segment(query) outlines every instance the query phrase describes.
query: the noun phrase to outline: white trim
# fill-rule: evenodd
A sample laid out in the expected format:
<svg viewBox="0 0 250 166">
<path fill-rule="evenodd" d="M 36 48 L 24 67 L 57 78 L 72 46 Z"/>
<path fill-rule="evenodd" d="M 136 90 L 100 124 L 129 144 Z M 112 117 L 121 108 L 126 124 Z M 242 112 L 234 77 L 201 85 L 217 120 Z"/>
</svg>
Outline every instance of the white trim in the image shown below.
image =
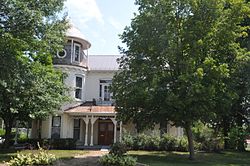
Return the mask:
<svg viewBox="0 0 250 166">
<path fill-rule="evenodd" d="M 120 121 L 120 129 L 119 142 L 122 142 L 122 121 Z"/>
<path fill-rule="evenodd" d="M 65 58 L 67 54 L 67 51 L 64 49 L 61 50 L 64 52 L 64 55 L 62 56 L 61 57 L 59 53 L 62 51 L 57 51 L 57 57 L 61 59 Z"/>
<path fill-rule="evenodd" d="M 71 64 L 73 61 L 73 51 L 74 47 L 73 49 L 74 40 L 72 38 L 71 43 Z"/>
<path fill-rule="evenodd" d="M 114 125 L 114 137 L 113 135 L 114 139 L 114 143 L 116 143 L 117 137 L 117 123 L 116 118 L 110 118 Z"/>
<path fill-rule="evenodd" d="M 91 119 L 91 141 L 90 139 L 91 143 L 90 141 L 90 146 L 93 146 L 93 139 L 94 135 L 93 137 L 94 133 L 94 124 L 98 118 L 93 116 L 92 114 Z"/>
</svg>

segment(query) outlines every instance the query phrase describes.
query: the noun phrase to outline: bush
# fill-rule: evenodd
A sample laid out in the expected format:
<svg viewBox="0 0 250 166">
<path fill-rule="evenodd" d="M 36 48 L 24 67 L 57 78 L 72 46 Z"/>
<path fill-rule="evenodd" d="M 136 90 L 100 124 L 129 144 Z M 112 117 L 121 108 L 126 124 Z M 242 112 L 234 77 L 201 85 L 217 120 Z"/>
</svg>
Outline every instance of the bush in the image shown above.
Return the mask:
<svg viewBox="0 0 250 166">
<path fill-rule="evenodd" d="M 0 137 L 3 137 L 5 134 L 5 130 L 4 129 L 0 129 Z"/>
<path fill-rule="evenodd" d="M 180 137 L 182 138 L 178 138 L 177 143 L 178 141 L 178 145 L 176 150 L 178 151 L 187 152 L 188 150 L 188 141 L 187 137 Z"/>
<path fill-rule="evenodd" d="M 178 142 L 178 141 L 175 137 L 168 134 L 164 134 L 161 140 L 161 144 L 160 142 L 161 146 L 160 144 L 162 150 L 171 151 L 177 150 Z"/>
<path fill-rule="evenodd" d="M 74 139 L 68 138 L 65 138 L 61 139 L 28 139 L 18 140 L 18 143 L 21 144 L 29 144 L 32 149 L 38 149 L 39 147 L 37 146 L 38 142 L 40 146 L 45 149 L 75 149 L 76 145 L 76 140 Z"/>
<path fill-rule="evenodd" d="M 160 144 L 161 140 L 159 136 L 153 135 L 140 134 L 134 137 L 134 142 L 133 149 L 138 150 L 159 150 L 160 148 Z"/>
<path fill-rule="evenodd" d="M 120 156 L 112 154 L 108 154 L 103 156 L 102 156 L 99 161 L 102 165 L 103 166 L 135 166 L 136 164 L 137 159 L 133 157 L 124 155 L 122 156 Z"/>
<path fill-rule="evenodd" d="M 123 144 L 125 144 L 128 150 L 129 149 L 135 149 L 133 148 L 134 146 L 134 136 L 131 135 L 127 133 L 124 133 L 122 139 Z"/>
<path fill-rule="evenodd" d="M 198 122 L 192 130 L 193 130 L 194 140 L 196 142 L 195 145 L 197 146 L 198 150 L 211 151 L 220 151 L 222 148 L 223 150 L 223 137 L 221 137 L 219 132 L 217 133 L 211 128 L 209 126 L 202 124 L 204 123 Z"/>
<path fill-rule="evenodd" d="M 51 165 L 56 159 L 55 155 L 49 154 L 46 150 L 39 148 L 39 152 L 36 154 L 29 153 L 27 154 L 22 154 L 18 153 L 16 157 L 14 157 L 8 162 L 6 163 L 10 166 L 18 166 L 35 165 Z"/>
<path fill-rule="evenodd" d="M 67 150 L 71 149 L 75 149 L 76 145 L 76 140 L 74 139 L 68 138 L 64 138 L 66 139 L 52 139 L 48 141 L 48 143 L 52 149 L 67 149 Z"/>
<path fill-rule="evenodd" d="M 119 156 L 120 156 L 124 155 L 127 151 L 127 148 L 125 144 L 123 143 L 122 143 L 116 142 L 118 143 L 114 143 L 111 147 L 111 149 L 109 153 L 112 154 Z"/>
<path fill-rule="evenodd" d="M 230 148 L 235 150 L 239 150 L 238 147 L 239 144 L 243 141 L 245 145 L 246 148 L 247 144 L 245 140 L 246 140 L 248 135 L 250 134 L 247 130 L 247 128 L 241 127 L 236 126 L 236 127 L 231 128 L 230 132 L 229 133 L 229 142 Z"/>
</svg>

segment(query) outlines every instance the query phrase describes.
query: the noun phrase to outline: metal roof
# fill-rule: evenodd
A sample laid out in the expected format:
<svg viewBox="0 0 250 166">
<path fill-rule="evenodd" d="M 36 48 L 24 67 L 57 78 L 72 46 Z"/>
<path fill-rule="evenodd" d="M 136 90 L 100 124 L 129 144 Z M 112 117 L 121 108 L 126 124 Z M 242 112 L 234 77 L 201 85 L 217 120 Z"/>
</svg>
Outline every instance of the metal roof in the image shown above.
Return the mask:
<svg viewBox="0 0 250 166">
<path fill-rule="evenodd" d="M 89 55 L 89 65 L 88 65 L 90 69 L 90 70 L 105 71 L 114 71 L 118 70 L 119 66 L 118 62 L 117 64 L 117 59 L 121 57 L 121 55 Z"/>
<path fill-rule="evenodd" d="M 64 111 L 67 113 L 115 113 L 115 107 L 113 106 L 76 106 L 78 107 L 70 108 L 67 110 Z"/>
</svg>

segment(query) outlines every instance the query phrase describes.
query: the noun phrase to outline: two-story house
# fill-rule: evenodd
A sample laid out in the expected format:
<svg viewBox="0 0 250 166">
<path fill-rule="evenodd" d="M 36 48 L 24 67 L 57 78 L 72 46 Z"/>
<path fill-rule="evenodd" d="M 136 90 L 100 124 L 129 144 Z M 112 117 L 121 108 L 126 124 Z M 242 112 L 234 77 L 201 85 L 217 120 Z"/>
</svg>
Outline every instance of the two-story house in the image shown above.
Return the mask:
<svg viewBox="0 0 250 166">
<path fill-rule="evenodd" d="M 118 65 L 116 59 L 120 57 L 119 55 L 88 55 L 88 50 L 91 46 L 90 42 L 86 40 L 80 31 L 72 25 L 67 34 L 67 43 L 62 51 L 58 52 L 53 62 L 55 68 L 63 71 L 66 75 L 64 82 L 70 89 L 69 95 L 74 99 L 74 101 L 64 106 L 58 111 L 56 116 L 52 116 L 41 122 L 37 121 L 33 121 L 32 126 L 32 138 L 38 137 L 38 129 L 41 129 L 40 133 L 42 138 L 73 138 L 79 140 L 84 146 L 103 145 L 109 145 L 117 141 L 120 141 L 122 137 L 122 132 L 125 130 L 132 133 L 136 132 L 135 127 L 132 123 L 128 124 L 124 124 L 116 120 L 116 113 L 113 105 L 112 94 L 109 89 L 114 75 L 118 70 Z M 168 124 L 168 132 L 174 135 L 179 136 L 183 135 L 183 130 L 180 128 L 175 128 Z M 160 127 L 156 125 L 156 129 Z"/>
</svg>

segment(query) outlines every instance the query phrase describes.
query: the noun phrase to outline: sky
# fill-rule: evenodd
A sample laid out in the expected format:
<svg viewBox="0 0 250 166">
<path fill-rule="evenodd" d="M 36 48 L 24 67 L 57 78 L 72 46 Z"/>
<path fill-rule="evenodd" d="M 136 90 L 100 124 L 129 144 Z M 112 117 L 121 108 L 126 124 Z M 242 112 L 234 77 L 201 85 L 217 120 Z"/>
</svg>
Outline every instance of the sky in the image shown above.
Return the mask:
<svg viewBox="0 0 250 166">
<path fill-rule="evenodd" d="M 120 54 L 117 46 L 125 46 L 119 38 L 118 34 L 122 34 L 125 26 L 130 26 L 131 20 L 134 16 L 134 14 L 137 10 L 137 6 L 134 5 L 134 0 L 67 0 L 65 3 L 65 10 L 68 14 L 71 21 L 83 34 L 87 40 L 91 43 L 91 47 L 88 51 L 90 55 L 113 55 Z"/>
</svg>

